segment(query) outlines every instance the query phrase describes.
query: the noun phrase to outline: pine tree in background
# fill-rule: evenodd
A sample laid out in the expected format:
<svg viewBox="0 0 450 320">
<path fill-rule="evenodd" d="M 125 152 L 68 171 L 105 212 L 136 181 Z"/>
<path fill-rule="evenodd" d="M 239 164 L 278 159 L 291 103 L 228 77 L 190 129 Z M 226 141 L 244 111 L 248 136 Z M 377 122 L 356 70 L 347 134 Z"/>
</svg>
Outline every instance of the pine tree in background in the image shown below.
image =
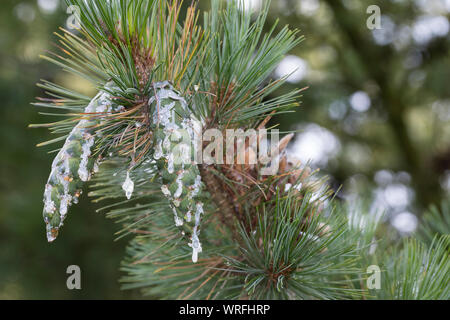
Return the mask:
<svg viewBox="0 0 450 320">
<path fill-rule="evenodd" d="M 266 158 L 264 163 L 251 161 L 256 157 L 249 143 L 244 143 L 244 153 L 233 143 L 230 149 L 214 152 L 215 162 L 178 161 L 193 158 L 209 144 L 203 141 L 194 148 L 185 147 L 209 130 L 226 136 L 227 130 L 264 130 L 274 115 L 295 111 L 302 89 L 272 99 L 271 94 L 285 82 L 286 78 L 271 81 L 270 76 L 283 57 L 302 40 L 297 31 L 284 27 L 277 33 L 275 24 L 266 35 L 263 30 L 269 6 L 268 0 L 256 16 L 240 8 L 238 1 L 211 0 L 211 11 L 204 13 L 202 23 L 195 2 L 184 11 L 180 1 L 144 0 L 70 0 L 67 4 L 79 7 L 81 28 L 78 34 L 61 29 L 60 44 L 63 55 L 54 54 L 45 58 L 64 69 L 90 81 L 99 91 L 93 99 L 45 80 L 40 85 L 51 98 L 40 98 L 34 105 L 66 111 L 67 119 L 43 126 L 62 136 L 42 145 L 65 140 L 64 144 L 55 157 L 44 193 L 44 218 L 49 242 L 55 240 L 66 219 L 70 206 L 77 203 L 86 182 L 92 179 L 90 196 L 97 202 L 106 200 L 108 205 L 101 209 L 124 226 L 119 237 L 131 237 L 123 265 L 123 288 L 141 288 L 144 294 L 157 298 L 188 299 L 313 299 L 405 298 L 450 299 L 450 275 L 448 223 L 446 230 L 435 230 L 432 223 L 425 233 L 430 241 L 407 240 L 401 245 L 394 245 L 385 234 L 391 232 L 363 209 L 354 211 L 336 203 L 326 181 L 291 157 L 285 150 L 293 134 L 286 134 L 276 146 L 277 153 Z M 378 264 L 382 269 L 382 289 L 368 288 L 366 268 Z M 267 176 L 267 167 L 276 162 L 279 170 Z"/>
</svg>

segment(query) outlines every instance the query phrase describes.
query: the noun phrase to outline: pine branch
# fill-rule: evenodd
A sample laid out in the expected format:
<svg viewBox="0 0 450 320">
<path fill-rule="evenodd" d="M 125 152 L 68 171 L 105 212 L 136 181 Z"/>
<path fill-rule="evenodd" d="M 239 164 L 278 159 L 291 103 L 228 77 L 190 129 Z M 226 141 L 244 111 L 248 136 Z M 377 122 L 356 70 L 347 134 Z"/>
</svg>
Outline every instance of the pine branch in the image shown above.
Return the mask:
<svg viewBox="0 0 450 320">
<path fill-rule="evenodd" d="M 349 210 L 335 205 L 325 178 L 320 178 L 309 167 L 290 157 L 286 150 L 293 134 L 284 136 L 276 146 L 278 154 L 267 156 L 265 164 L 251 162 L 255 155 L 253 143 L 244 141 L 244 152 L 233 142 L 225 152 L 214 151 L 216 159 L 229 161 L 199 164 L 191 160 L 197 150 L 186 148 L 209 128 L 224 134 L 228 129 L 263 130 L 273 115 L 291 111 L 298 105 L 301 89 L 268 99 L 287 79 L 269 80 L 270 75 L 284 56 L 302 40 L 297 31 L 285 27 L 275 34 L 276 23 L 266 35 L 263 30 L 270 4 L 267 0 L 256 17 L 238 7 L 237 1 L 211 0 L 212 10 L 204 15 L 203 26 L 199 26 L 199 12 L 194 2 L 187 8 L 184 21 L 180 21 L 182 6 L 180 1 L 146 0 L 68 0 L 68 4 L 79 6 L 81 14 L 81 37 L 62 30 L 59 47 L 63 53 L 49 55 L 45 59 L 78 76 L 89 80 L 99 93 L 92 98 L 44 80 L 40 85 L 50 97 L 40 98 L 34 105 L 61 112 L 54 115 L 65 119 L 32 127 L 46 127 L 61 136 L 40 145 L 65 141 L 54 160 L 44 196 L 44 215 L 49 240 L 53 241 L 61 228 L 71 204 L 76 203 L 85 182 L 93 178 L 90 195 L 94 202 L 105 202 L 102 212 L 122 225 L 118 238 L 132 237 L 122 269 L 127 275 L 122 280 L 126 289 L 141 288 L 144 294 L 162 298 L 193 299 L 331 299 L 365 297 L 368 291 L 361 283 L 361 273 L 370 256 L 367 252 L 376 234 L 378 222 L 362 216 L 347 216 Z M 383 257 L 392 267 L 388 277 L 400 285 L 379 295 L 399 298 L 448 297 L 448 290 L 440 283 L 448 277 L 448 239 L 444 236 L 427 251 L 421 244 L 407 242 L 399 260 L 396 253 Z M 279 163 L 278 170 L 268 177 L 266 164 Z M 426 273 L 422 276 L 420 262 L 427 260 Z M 256 143 L 260 144 L 263 138 L 258 136 Z M 370 221 L 362 229 L 362 221 Z M 419 281 L 410 280 L 415 275 Z"/>
<path fill-rule="evenodd" d="M 440 237 L 436 236 L 428 248 L 422 243 L 414 239 L 408 239 L 404 241 L 404 247 L 400 250 L 396 250 L 384 258 L 384 271 L 382 277 L 382 286 L 383 290 L 374 290 L 373 294 L 379 299 L 385 299 L 426 300 L 448 300 L 450 297 L 450 288 L 449 284 L 450 274 L 450 259 L 448 254 L 448 250 L 450 243 L 450 235 L 444 235 Z"/>
<path fill-rule="evenodd" d="M 440 207 L 434 205 L 430 206 L 429 210 L 424 214 L 422 218 L 423 222 L 421 226 L 420 235 L 426 242 L 431 243 L 436 235 L 446 235 L 450 234 L 450 200 L 443 200 Z"/>
</svg>

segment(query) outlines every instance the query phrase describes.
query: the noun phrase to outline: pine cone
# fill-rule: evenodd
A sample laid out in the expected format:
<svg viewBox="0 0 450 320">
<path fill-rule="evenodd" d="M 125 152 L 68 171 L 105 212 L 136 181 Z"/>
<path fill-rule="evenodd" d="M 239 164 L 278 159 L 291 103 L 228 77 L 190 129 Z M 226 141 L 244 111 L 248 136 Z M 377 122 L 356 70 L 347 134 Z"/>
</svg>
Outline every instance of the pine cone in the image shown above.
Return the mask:
<svg viewBox="0 0 450 320">
<path fill-rule="evenodd" d="M 100 92 L 94 97 L 85 110 L 86 118 L 79 121 L 79 122 L 70 133 L 63 146 L 53 161 L 50 175 L 47 183 L 45 187 L 43 216 L 46 224 L 47 238 L 49 242 L 54 241 L 58 235 L 59 230 L 62 226 L 69 208 L 74 203 L 78 203 L 78 199 L 81 194 L 84 182 L 89 181 L 92 175 L 98 168 L 100 157 L 95 158 L 93 152 L 95 146 L 96 134 L 94 129 L 101 121 L 102 114 L 111 112 L 113 103 L 109 94 L 105 92 Z"/>
<path fill-rule="evenodd" d="M 203 203 L 200 199 L 202 184 L 200 173 L 196 164 L 192 162 L 193 150 L 190 145 L 194 139 L 194 124 L 185 100 L 173 87 L 169 82 L 159 82 L 152 85 L 155 94 L 149 100 L 150 111 L 153 116 L 154 135 L 155 139 L 154 143 L 155 151 L 153 156 L 158 166 L 158 173 L 162 183 L 161 190 L 168 200 L 173 211 L 175 223 L 179 227 L 184 226 L 184 230 L 190 234 L 191 240 L 189 246 L 193 248 L 192 261 L 197 262 L 198 255 L 202 250 L 201 244 L 198 237 L 201 217 L 203 213 Z"/>
</svg>

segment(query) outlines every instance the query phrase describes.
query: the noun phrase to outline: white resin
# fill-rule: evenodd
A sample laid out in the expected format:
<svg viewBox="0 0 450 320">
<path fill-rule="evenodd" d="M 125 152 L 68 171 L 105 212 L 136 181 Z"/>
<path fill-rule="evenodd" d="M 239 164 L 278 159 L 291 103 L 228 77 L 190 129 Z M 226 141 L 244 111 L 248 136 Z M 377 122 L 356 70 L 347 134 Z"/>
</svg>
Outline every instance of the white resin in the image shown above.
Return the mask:
<svg viewBox="0 0 450 320">
<path fill-rule="evenodd" d="M 132 179 L 130 177 L 130 173 L 128 170 L 127 173 L 126 179 L 123 184 L 122 187 L 122 188 L 125 192 L 125 194 L 128 200 L 132 198 L 131 197 L 134 191 L 134 183 Z"/>
</svg>

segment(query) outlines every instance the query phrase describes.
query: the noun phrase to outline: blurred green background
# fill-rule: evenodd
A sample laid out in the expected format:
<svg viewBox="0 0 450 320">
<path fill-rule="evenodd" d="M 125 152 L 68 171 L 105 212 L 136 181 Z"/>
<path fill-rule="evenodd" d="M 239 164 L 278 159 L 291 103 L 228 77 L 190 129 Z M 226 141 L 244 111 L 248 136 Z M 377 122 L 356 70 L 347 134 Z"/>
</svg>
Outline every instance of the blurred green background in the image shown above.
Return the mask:
<svg viewBox="0 0 450 320">
<path fill-rule="evenodd" d="M 297 113 L 275 119 L 283 130 L 300 130 L 289 150 L 304 161 L 311 160 L 312 165 L 330 176 L 333 187 L 343 186 L 338 197 L 349 202 L 361 197 L 370 202 L 370 210 L 383 210 L 400 235 L 410 234 L 417 228 L 423 208 L 449 197 L 450 187 L 450 34 L 450 0 L 273 0 L 268 25 L 279 19 L 279 26 L 287 24 L 300 29 L 307 39 L 280 64 L 273 76 L 278 77 L 294 71 L 285 90 L 295 87 L 310 87 L 305 92 L 301 109 Z M 61 0 L 2 0 L 0 15 L 0 171 L 0 299 L 123 299 L 140 297 L 137 292 L 120 291 L 120 263 L 127 240 L 114 241 L 114 233 L 119 227 L 94 210 L 99 208 L 84 197 L 80 205 L 73 208 L 69 219 L 70 225 L 53 245 L 46 242 L 42 214 L 42 193 L 52 162 L 51 147 L 35 148 L 35 144 L 53 138 L 43 129 L 29 129 L 26 125 L 56 120 L 37 112 L 46 112 L 29 105 L 36 97 L 45 94 L 34 84 L 43 78 L 92 94 L 92 87 L 38 58 L 48 50 L 57 52 L 55 31 L 67 21 L 66 7 Z M 82 272 L 82 290 L 69 291 L 66 287 L 66 268 L 73 264 L 79 265 Z M 366 11 L 370 5 L 378 5 L 381 10 L 381 29 L 370 30 L 365 23 L 370 15 Z M 258 9 L 261 0 L 244 0 L 248 8 Z M 200 7 L 207 8 L 209 1 L 201 0 Z"/>
</svg>

